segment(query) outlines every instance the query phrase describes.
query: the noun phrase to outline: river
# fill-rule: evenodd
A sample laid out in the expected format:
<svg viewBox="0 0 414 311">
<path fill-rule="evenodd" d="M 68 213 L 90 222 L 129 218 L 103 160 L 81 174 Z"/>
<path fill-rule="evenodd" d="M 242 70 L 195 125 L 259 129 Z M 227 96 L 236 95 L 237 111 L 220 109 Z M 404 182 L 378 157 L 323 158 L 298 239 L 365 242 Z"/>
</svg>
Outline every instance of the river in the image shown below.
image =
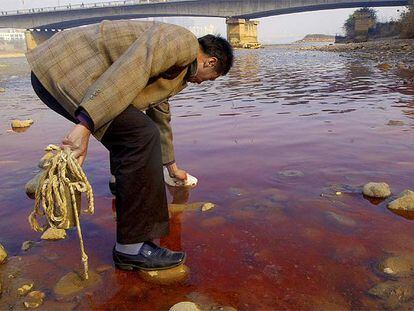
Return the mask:
<svg viewBox="0 0 414 311">
<path fill-rule="evenodd" d="M 181 301 L 192 301 L 209 307 L 230 306 L 239 310 L 265 310 L 284 309 L 321 310 L 382 308 L 385 302 L 367 293 L 370 288 L 388 279 L 375 268 L 383 258 L 391 254 L 414 256 L 413 223 L 387 210 L 385 201 L 369 201 L 360 194 L 360 187 L 370 181 L 386 181 L 395 194 L 413 186 L 413 138 L 414 89 L 392 74 L 380 71 L 371 61 L 344 54 L 315 51 L 300 51 L 287 47 L 270 46 L 257 50 L 237 50 L 235 66 L 228 75 L 211 82 L 190 86 L 171 100 L 176 157 L 178 165 L 199 179 L 199 185 L 188 193 L 178 193 L 190 202 L 205 201 L 216 203 L 216 208 L 206 212 L 187 212 L 172 215 L 170 236 L 161 240 L 162 245 L 187 252 L 190 275 L 185 282 L 168 286 L 152 284 L 142 280 L 135 272 L 118 271 L 113 268 L 111 254 L 116 233 L 109 185 L 108 152 L 94 139 L 84 167 L 95 192 L 96 211 L 94 216 L 82 215 L 82 224 L 91 270 L 104 266 L 100 284 L 73 297 L 59 298 L 54 295 L 53 286 L 64 275 L 80 265 L 79 247 L 76 232 L 72 231 L 66 240 L 58 242 L 40 241 L 40 234 L 31 231 L 26 220 L 34 204 L 24 193 L 24 184 L 31 178 L 46 145 L 59 142 L 71 127 L 70 123 L 50 110 L 38 99 L 31 88 L 28 66 L 24 58 L 0 59 L 0 86 L 7 90 L 0 94 L 0 241 L 11 255 L 21 256 L 27 264 L 19 269 L 25 278 L 34 281 L 36 289 L 44 291 L 49 308 L 61 306 L 78 309 L 139 309 L 164 310 Z M 35 123 L 21 134 L 9 131 L 12 118 L 32 118 Z M 39 241 L 28 252 L 19 249 L 25 240 Z M 390 120 L 403 121 L 401 126 L 387 125 Z"/>
</svg>

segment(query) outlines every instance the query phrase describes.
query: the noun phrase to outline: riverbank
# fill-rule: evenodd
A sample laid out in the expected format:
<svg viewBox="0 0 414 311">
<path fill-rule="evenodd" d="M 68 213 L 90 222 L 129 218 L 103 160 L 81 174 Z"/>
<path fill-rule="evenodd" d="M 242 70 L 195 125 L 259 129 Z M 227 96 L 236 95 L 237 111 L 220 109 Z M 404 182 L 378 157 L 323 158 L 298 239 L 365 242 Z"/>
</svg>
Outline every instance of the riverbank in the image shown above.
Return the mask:
<svg viewBox="0 0 414 311">
<path fill-rule="evenodd" d="M 373 61 L 377 62 L 377 67 L 384 71 L 393 71 L 401 77 L 407 82 L 414 83 L 414 39 L 383 39 L 379 40 L 358 43 L 336 44 L 332 44 L 324 46 L 312 46 L 300 47 L 299 49 L 303 51 L 318 51 L 344 53 L 349 53 L 357 57 L 373 60 Z"/>
<path fill-rule="evenodd" d="M 0 59 L 5 58 L 14 58 L 25 57 L 25 53 L 23 52 L 6 52 L 0 51 Z"/>
</svg>

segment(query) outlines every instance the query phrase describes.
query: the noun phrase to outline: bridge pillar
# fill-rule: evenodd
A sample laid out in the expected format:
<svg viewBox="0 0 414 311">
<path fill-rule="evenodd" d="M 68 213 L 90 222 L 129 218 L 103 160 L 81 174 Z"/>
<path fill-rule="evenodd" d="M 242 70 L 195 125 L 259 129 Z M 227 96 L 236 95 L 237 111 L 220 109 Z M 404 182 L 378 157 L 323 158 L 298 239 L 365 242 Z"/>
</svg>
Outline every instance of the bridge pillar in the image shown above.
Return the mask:
<svg viewBox="0 0 414 311">
<path fill-rule="evenodd" d="M 358 12 L 354 13 L 354 24 L 355 40 L 358 41 L 366 41 L 368 40 L 368 36 L 369 30 L 375 26 L 375 21 L 373 17 L 366 13 L 361 12 Z"/>
<path fill-rule="evenodd" d="M 45 41 L 55 34 L 57 30 L 54 29 L 53 31 L 49 31 L 39 30 L 41 31 L 33 30 L 26 30 L 25 32 L 25 36 L 26 46 L 28 51 L 33 49 L 39 45 L 41 43 Z"/>
<path fill-rule="evenodd" d="M 260 44 L 258 43 L 257 34 L 257 26 L 259 23 L 258 21 L 254 21 L 242 19 L 230 18 L 226 18 L 227 30 L 227 38 L 231 45 L 236 48 L 259 48 Z"/>
</svg>

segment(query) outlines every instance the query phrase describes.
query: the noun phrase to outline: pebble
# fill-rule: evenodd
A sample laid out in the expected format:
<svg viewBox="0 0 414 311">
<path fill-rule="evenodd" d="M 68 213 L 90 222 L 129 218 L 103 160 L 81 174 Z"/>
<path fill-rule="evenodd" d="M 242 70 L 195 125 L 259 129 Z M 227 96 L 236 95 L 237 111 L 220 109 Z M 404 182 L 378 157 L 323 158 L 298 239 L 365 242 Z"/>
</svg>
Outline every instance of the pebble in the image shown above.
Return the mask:
<svg viewBox="0 0 414 311">
<path fill-rule="evenodd" d="M 0 264 L 3 264 L 5 261 L 8 255 L 6 251 L 2 245 L 0 243 Z"/>
<path fill-rule="evenodd" d="M 170 311 L 201 311 L 201 309 L 194 303 L 192 302 L 186 301 L 184 302 L 180 302 L 172 306 L 169 310 Z"/>
<path fill-rule="evenodd" d="M 214 208 L 216 206 L 212 203 L 206 203 L 202 206 L 201 210 L 204 211 L 202 212 L 207 211 Z"/>
<path fill-rule="evenodd" d="M 31 126 L 34 122 L 32 119 L 23 120 L 19 120 L 16 119 L 12 120 L 11 121 L 11 127 L 14 128 L 22 128 Z"/>
<path fill-rule="evenodd" d="M 398 195 L 397 199 L 394 200 L 389 203 L 387 207 L 392 210 L 393 210 L 414 211 L 414 193 L 410 190 L 406 190 L 404 191 Z"/>
<path fill-rule="evenodd" d="M 27 241 L 26 241 L 22 243 L 21 250 L 26 251 L 28 250 L 33 246 L 35 242 L 33 241 L 29 241 L 31 240 Z"/>
<path fill-rule="evenodd" d="M 42 234 L 41 239 L 46 240 L 58 240 L 65 239 L 66 237 L 66 231 L 63 229 L 53 228 L 49 228 Z"/>
<path fill-rule="evenodd" d="M 19 288 L 17 290 L 19 296 L 24 296 L 32 290 L 34 286 L 34 283 L 28 283 L 30 284 L 25 284 L 23 285 Z"/>
<path fill-rule="evenodd" d="M 39 291 L 31 291 L 27 296 L 24 302 L 24 306 L 28 309 L 32 309 L 37 308 L 42 304 L 45 297 L 45 295 L 43 292 Z"/>
<path fill-rule="evenodd" d="M 390 188 L 388 184 L 383 182 L 379 183 L 373 182 L 369 182 L 363 186 L 363 193 L 365 196 L 379 198 L 385 198 L 390 196 L 391 192 Z"/>
</svg>

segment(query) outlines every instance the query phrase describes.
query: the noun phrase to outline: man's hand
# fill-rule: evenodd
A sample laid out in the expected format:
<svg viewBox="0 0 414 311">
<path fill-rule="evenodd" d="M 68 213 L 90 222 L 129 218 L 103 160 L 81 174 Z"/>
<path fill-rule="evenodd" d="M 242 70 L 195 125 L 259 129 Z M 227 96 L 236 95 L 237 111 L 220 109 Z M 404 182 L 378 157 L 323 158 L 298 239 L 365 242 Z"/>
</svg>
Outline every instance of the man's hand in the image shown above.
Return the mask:
<svg viewBox="0 0 414 311">
<path fill-rule="evenodd" d="M 62 149 L 68 148 L 71 149 L 75 157 L 80 165 L 82 165 L 86 157 L 87 153 L 88 145 L 91 132 L 88 128 L 81 124 L 77 124 L 66 136 L 62 141 L 61 146 Z"/>
<path fill-rule="evenodd" d="M 187 179 L 187 172 L 181 169 L 179 169 L 176 163 L 171 164 L 166 166 L 168 170 L 170 177 L 178 179 L 183 181 Z"/>
</svg>

